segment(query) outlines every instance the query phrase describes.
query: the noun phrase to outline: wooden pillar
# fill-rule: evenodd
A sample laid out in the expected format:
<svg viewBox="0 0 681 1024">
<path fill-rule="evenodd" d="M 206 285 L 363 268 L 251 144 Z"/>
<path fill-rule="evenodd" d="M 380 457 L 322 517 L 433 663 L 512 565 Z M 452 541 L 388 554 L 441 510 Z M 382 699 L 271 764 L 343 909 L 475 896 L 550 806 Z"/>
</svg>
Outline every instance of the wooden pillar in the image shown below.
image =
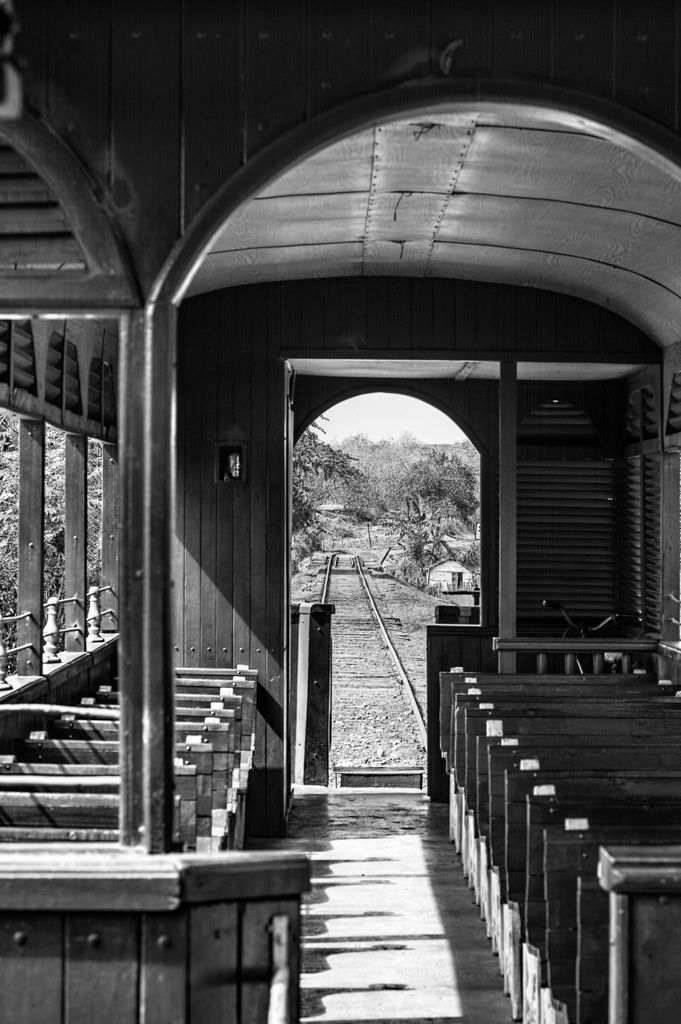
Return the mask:
<svg viewBox="0 0 681 1024">
<path fill-rule="evenodd" d="M 80 435 L 67 435 L 65 439 L 65 567 L 64 596 L 67 601 L 65 605 L 65 625 L 68 630 L 65 634 L 65 650 L 72 652 L 85 652 L 87 597 L 87 437 Z"/>
<path fill-rule="evenodd" d="M 499 636 L 505 639 L 514 639 L 516 635 L 517 518 L 517 365 L 512 362 L 501 362 L 500 367 L 499 408 L 499 588 Z M 499 672 L 516 672 L 516 654 L 511 652 L 499 653 Z"/>
<path fill-rule="evenodd" d="M 140 845 L 153 854 L 170 849 L 173 804 L 174 706 L 171 623 L 171 529 L 173 522 L 173 496 L 176 310 L 168 304 L 150 306 L 122 321 L 121 372 L 121 474 L 120 478 L 122 523 L 120 579 L 121 799 L 121 842 L 125 845 Z"/>
<path fill-rule="evenodd" d="M 19 675 L 39 675 L 42 669 L 44 501 L 45 471 L 45 429 L 43 420 L 21 419 L 19 427 L 19 513 L 17 614 L 29 613 L 30 617 L 18 620 L 17 637 L 17 646 L 22 647 L 17 654 L 17 671 Z"/>
<path fill-rule="evenodd" d="M 480 624 L 485 626 L 494 625 L 497 621 L 498 610 L 497 603 L 497 574 L 498 552 L 497 510 L 498 498 L 497 475 L 497 454 L 485 454 L 480 456 L 480 511 L 481 533 L 481 595 Z"/>
<path fill-rule="evenodd" d="M 681 556 L 679 530 L 680 464 L 681 456 L 679 451 L 668 451 L 661 454 L 661 530 L 662 548 L 661 583 L 661 640 L 678 640 L 680 635 L 678 621 L 681 620 L 680 562 Z"/>
<path fill-rule="evenodd" d="M 119 508 L 118 449 L 116 445 L 104 444 L 102 448 L 102 558 L 101 585 L 104 589 L 101 595 L 102 625 L 103 632 L 118 632 L 119 560 Z"/>
</svg>

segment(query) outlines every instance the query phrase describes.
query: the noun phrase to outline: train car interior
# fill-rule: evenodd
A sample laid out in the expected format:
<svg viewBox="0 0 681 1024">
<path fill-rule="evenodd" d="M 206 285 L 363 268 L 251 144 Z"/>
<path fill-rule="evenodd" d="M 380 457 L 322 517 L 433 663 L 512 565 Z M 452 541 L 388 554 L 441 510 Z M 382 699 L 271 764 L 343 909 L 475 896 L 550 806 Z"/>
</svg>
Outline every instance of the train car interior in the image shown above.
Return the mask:
<svg viewBox="0 0 681 1024">
<path fill-rule="evenodd" d="M 644 1024 L 678 1014 L 681 935 L 681 766 L 675 717 L 680 687 L 681 185 L 679 1 L 361 3 L 73 0 L 66 4 L 0 0 L 0 434 L 17 476 L 0 497 L 18 524 L 4 561 L 15 567 L 0 610 L 0 1018 L 12 1024 L 157 1024 L 419 1019 L 406 994 L 373 1010 L 326 1011 L 323 995 L 301 1004 L 301 902 L 319 893 L 302 826 L 289 819 L 306 726 L 295 684 L 318 636 L 330 646 L 334 615 L 291 618 L 291 451 L 305 429 L 340 400 L 380 389 L 426 401 L 459 425 L 480 454 L 481 602 L 476 625 L 432 621 L 427 636 L 427 806 L 447 824 L 447 857 L 460 863 L 504 982 L 504 1015 L 533 1024 Z M 55 436 L 63 448 L 61 577 L 53 576 L 46 457 Z M 494 1014 L 454 1000 L 428 1017 L 489 1022 Z M 361 816 L 334 803 L 341 830 L 359 829 Z M 309 825 L 313 854 L 334 846 Z"/>
</svg>

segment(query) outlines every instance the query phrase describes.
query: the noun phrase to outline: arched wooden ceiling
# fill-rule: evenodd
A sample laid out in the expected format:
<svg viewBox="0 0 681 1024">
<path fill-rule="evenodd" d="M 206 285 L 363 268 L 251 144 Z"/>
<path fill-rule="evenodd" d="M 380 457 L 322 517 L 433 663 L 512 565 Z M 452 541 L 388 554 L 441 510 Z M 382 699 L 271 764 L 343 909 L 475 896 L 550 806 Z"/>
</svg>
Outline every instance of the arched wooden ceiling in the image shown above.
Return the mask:
<svg viewBox="0 0 681 1024">
<path fill-rule="evenodd" d="M 629 319 L 663 348 L 681 339 L 681 173 L 620 144 L 595 128 L 530 111 L 441 114 L 394 121 L 352 135 L 303 161 L 235 211 L 217 235 L 189 289 L 189 295 L 234 285 L 305 278 L 370 275 L 464 278 L 555 290 L 596 302 Z"/>
</svg>

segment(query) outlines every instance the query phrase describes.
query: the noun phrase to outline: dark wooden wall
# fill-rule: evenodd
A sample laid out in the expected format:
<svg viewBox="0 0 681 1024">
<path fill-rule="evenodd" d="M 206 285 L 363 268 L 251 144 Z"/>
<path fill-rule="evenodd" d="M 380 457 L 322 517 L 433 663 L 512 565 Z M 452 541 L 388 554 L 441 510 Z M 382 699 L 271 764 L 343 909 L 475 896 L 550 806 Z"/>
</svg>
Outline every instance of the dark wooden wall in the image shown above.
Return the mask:
<svg viewBox="0 0 681 1024">
<path fill-rule="evenodd" d="M 641 115 L 665 129 L 679 130 L 679 0 L 643 4 L 638 0 L 560 2 L 489 0 L 426 0 L 417 4 L 404 0 L 349 0 L 343 4 L 317 0 L 226 2 L 222 0 L 72 0 L 67 4 L 45 4 L 44 0 L 22 0 L 17 6 L 22 28 L 16 48 L 24 65 L 28 103 L 65 138 L 95 177 L 130 248 L 145 296 L 177 239 L 227 181 L 275 140 L 344 104 L 384 91 L 376 102 L 387 110 L 421 94 L 458 99 L 488 93 L 545 101 L 549 89 L 565 90 L 564 105 L 599 112 L 602 104 L 617 103 L 624 114 Z M 410 84 L 401 101 L 387 96 L 385 90 Z M 449 64 L 441 59 L 448 44 L 455 44 Z"/>
</svg>

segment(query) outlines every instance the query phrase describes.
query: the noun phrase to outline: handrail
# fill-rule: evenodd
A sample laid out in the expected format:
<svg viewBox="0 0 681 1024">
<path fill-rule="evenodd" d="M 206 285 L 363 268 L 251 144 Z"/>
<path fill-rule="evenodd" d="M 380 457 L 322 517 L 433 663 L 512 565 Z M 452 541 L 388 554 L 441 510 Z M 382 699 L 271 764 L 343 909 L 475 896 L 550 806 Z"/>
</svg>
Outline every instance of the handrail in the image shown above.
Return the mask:
<svg viewBox="0 0 681 1024">
<path fill-rule="evenodd" d="M 565 658 L 565 673 L 574 674 L 576 667 L 576 659 L 578 654 L 592 654 L 594 663 L 592 668 L 595 674 L 603 673 L 605 652 L 616 652 L 622 655 L 622 670 L 626 675 L 632 671 L 632 656 L 637 653 L 656 653 L 659 640 L 650 638 L 594 637 L 537 638 L 528 637 L 518 638 L 507 638 L 493 637 L 493 649 L 498 652 L 521 653 L 534 653 L 537 657 L 537 674 L 545 674 L 548 670 L 548 653 L 564 654 Z"/>
<path fill-rule="evenodd" d="M 289 1024 L 289 1000 L 290 978 L 289 955 L 289 917 L 284 914 L 276 914 L 272 918 L 268 927 L 272 937 L 271 958 L 272 973 L 270 982 L 267 1024 Z"/>
</svg>

